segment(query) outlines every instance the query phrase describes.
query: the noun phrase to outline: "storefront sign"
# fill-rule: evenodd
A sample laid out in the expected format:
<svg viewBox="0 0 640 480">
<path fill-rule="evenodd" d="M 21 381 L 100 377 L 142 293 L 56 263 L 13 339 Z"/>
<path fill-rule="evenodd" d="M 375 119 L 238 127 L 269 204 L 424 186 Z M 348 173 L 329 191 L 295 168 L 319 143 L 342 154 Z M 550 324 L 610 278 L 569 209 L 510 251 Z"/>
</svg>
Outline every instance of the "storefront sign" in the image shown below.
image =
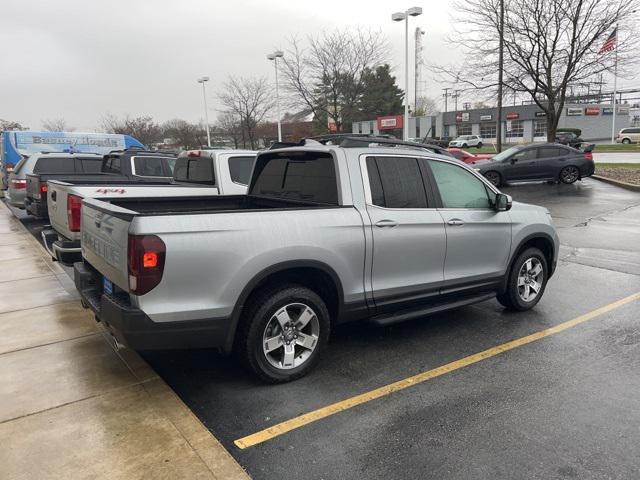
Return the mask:
<svg viewBox="0 0 640 480">
<path fill-rule="evenodd" d="M 480 121 L 491 121 L 492 119 L 492 114 L 487 114 L 483 115 L 480 115 Z"/>
<path fill-rule="evenodd" d="M 398 129 L 403 128 L 403 115 L 395 115 L 393 116 L 385 116 L 377 117 L 377 124 L 378 130 L 385 130 Z"/>
<path fill-rule="evenodd" d="M 586 107 L 585 110 L 585 115 L 590 116 L 598 116 L 600 113 L 600 108 L 598 107 Z"/>
<path fill-rule="evenodd" d="M 613 111 L 613 107 L 603 107 L 602 110 L 602 115 L 612 115 Z"/>
<path fill-rule="evenodd" d="M 511 132 L 512 130 L 512 122 L 511 120 L 507 120 L 506 123 L 506 130 L 507 132 Z"/>
<path fill-rule="evenodd" d="M 464 122 L 468 122 L 470 120 L 470 116 L 469 112 L 460 112 L 456 113 L 456 123 Z"/>
<path fill-rule="evenodd" d="M 620 105 L 618 106 L 617 107 L 617 113 L 620 114 L 629 114 L 629 106 L 627 105 Z"/>
<path fill-rule="evenodd" d="M 577 107 L 568 107 L 567 110 L 567 116 L 579 116 L 583 115 L 583 108 Z"/>
<path fill-rule="evenodd" d="M 519 119 L 519 113 L 517 112 L 507 112 L 506 117 L 507 120 L 514 120 Z"/>
<path fill-rule="evenodd" d="M 546 112 L 542 111 L 537 111 L 539 112 L 535 112 L 535 117 L 546 117 Z"/>
</svg>

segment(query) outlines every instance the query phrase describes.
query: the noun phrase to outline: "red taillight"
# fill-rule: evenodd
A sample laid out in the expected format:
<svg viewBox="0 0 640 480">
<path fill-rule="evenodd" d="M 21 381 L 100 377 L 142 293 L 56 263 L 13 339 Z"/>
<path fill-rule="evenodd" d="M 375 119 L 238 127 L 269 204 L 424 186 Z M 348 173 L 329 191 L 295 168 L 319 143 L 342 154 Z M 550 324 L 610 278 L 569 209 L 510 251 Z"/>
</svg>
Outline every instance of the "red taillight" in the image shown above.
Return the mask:
<svg viewBox="0 0 640 480">
<path fill-rule="evenodd" d="M 48 190 L 48 185 L 45 183 L 41 183 L 40 186 L 40 193 L 42 194 L 46 194 Z"/>
<path fill-rule="evenodd" d="M 589 161 L 593 161 L 593 156 L 591 152 L 585 152 L 584 155 L 584 159 Z"/>
<path fill-rule="evenodd" d="M 70 231 L 75 232 L 80 231 L 82 199 L 81 197 L 74 195 L 67 195 L 67 206 L 68 224 Z"/>
<path fill-rule="evenodd" d="M 24 180 L 13 179 L 12 181 L 11 179 L 11 188 L 16 189 L 25 189 L 28 181 Z"/>
<path fill-rule="evenodd" d="M 166 251 L 166 247 L 163 241 L 158 237 L 154 235 L 129 235 L 128 240 L 128 261 L 129 287 L 132 293 L 138 295 L 142 295 L 147 293 L 160 283 L 163 273 Z"/>
</svg>

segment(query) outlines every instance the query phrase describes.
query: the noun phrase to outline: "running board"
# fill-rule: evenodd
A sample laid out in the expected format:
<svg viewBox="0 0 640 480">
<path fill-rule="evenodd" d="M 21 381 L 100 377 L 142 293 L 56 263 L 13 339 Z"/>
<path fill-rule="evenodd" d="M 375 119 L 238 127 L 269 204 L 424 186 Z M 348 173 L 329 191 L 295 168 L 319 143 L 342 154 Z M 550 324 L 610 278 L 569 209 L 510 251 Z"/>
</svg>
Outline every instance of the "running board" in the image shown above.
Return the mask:
<svg viewBox="0 0 640 480">
<path fill-rule="evenodd" d="M 495 298 L 495 292 L 491 292 L 473 296 L 465 297 L 457 301 L 439 304 L 413 309 L 400 310 L 400 311 L 378 315 L 370 318 L 369 321 L 374 324 L 380 326 L 385 326 L 424 316 L 452 309 L 477 303 L 490 299 Z"/>
</svg>

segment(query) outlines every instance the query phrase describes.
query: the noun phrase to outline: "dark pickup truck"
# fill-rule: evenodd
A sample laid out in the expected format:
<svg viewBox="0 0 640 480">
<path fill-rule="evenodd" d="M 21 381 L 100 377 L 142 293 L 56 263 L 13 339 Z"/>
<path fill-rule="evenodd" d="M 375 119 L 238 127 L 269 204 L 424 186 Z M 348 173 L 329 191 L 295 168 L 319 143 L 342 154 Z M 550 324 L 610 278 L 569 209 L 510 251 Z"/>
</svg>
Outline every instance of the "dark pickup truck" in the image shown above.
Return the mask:
<svg viewBox="0 0 640 480">
<path fill-rule="evenodd" d="M 133 150 L 115 151 L 103 156 L 86 154 L 78 154 L 66 155 L 57 162 L 49 162 L 53 167 L 45 171 L 31 173 L 26 175 L 26 197 L 24 203 L 25 207 L 29 214 L 39 218 L 48 218 L 47 194 L 48 190 L 48 181 L 55 180 L 121 185 L 126 184 L 170 183 L 173 179 L 173 168 L 177 157 L 171 154 L 132 149 Z M 93 158 L 102 165 L 98 168 L 86 168 L 87 162 Z M 83 161 L 78 161 L 81 156 Z"/>
</svg>

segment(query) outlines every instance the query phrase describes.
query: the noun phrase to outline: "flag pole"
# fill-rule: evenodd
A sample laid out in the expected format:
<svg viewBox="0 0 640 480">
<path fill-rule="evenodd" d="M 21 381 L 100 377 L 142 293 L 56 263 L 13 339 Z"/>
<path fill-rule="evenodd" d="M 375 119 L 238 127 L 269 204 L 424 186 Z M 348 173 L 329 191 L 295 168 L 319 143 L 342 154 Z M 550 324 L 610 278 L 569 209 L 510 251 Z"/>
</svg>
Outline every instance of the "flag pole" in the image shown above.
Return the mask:
<svg viewBox="0 0 640 480">
<path fill-rule="evenodd" d="M 617 87 L 617 73 L 618 61 L 617 48 L 618 24 L 616 23 L 615 31 L 616 33 L 616 37 L 614 47 L 614 83 L 613 100 L 612 104 L 613 108 L 612 117 L 611 143 L 611 144 L 615 144 L 615 133 L 616 115 L 617 111 L 616 107 Z"/>
</svg>

